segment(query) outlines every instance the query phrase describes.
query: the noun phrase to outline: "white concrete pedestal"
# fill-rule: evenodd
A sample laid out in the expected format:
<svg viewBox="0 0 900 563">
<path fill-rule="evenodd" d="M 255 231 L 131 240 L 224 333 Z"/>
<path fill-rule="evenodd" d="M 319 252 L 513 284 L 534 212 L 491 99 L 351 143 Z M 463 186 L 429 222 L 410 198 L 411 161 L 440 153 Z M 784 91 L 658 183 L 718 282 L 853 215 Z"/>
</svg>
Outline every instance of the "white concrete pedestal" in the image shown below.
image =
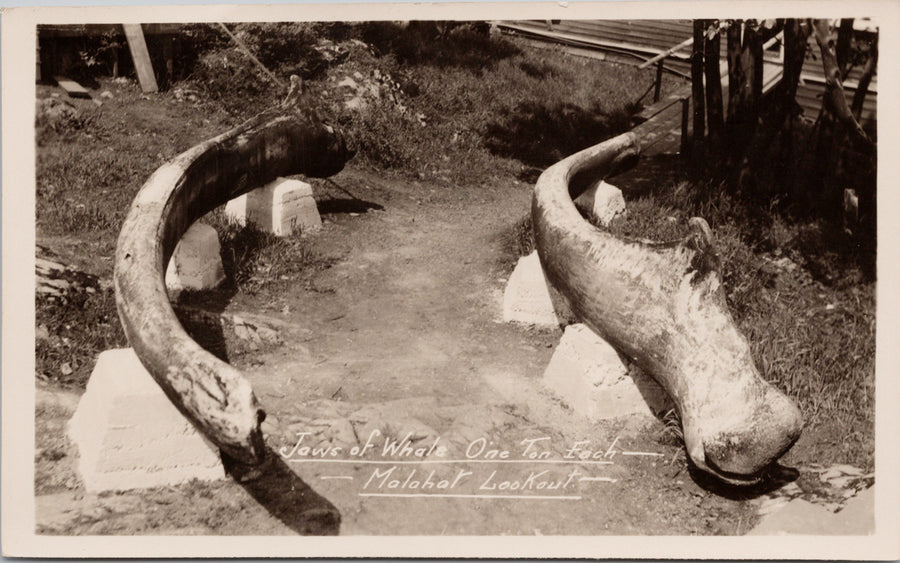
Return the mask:
<svg viewBox="0 0 900 563">
<path fill-rule="evenodd" d="M 673 406 L 671 400 L 663 389 L 651 377 L 639 372 L 629 377 L 628 370 L 612 347 L 584 324 L 574 324 L 567 327 L 544 373 L 543 383 L 575 411 L 593 420 L 600 420 L 635 414 L 644 414 L 649 416 L 666 411 Z"/>
<path fill-rule="evenodd" d="M 275 181 L 232 200 L 226 204 L 225 211 L 227 217 L 241 225 L 251 222 L 264 231 L 279 236 L 288 236 L 297 232 L 303 233 L 316 231 L 322 228 L 322 222 L 309 184 L 295 179 L 278 178 Z"/>
<path fill-rule="evenodd" d="M 166 273 L 165 282 L 170 294 L 175 294 L 183 290 L 201 290 L 214 288 L 224 280 L 225 276 L 220 254 L 220 245 L 217 232 L 213 227 L 202 223 L 194 223 L 183 236 L 176 247 L 169 263 Z"/>
<path fill-rule="evenodd" d="M 584 212 L 589 212 L 595 216 L 603 226 L 608 227 L 613 219 L 626 214 L 626 204 L 621 190 L 604 181 L 600 181 L 580 195 L 575 201 L 576 206 Z"/>
<path fill-rule="evenodd" d="M 174 406 L 138 360 L 131 348 L 107 350 L 100 354 L 86 389 L 68 426 L 68 436 L 77 445 L 79 453 L 78 470 L 88 492 L 129 489 L 173 485 L 194 479 L 217 480 L 225 476 L 218 449 L 208 442 Z"/>
<path fill-rule="evenodd" d="M 553 305 L 548 284 L 539 260 L 538 253 L 535 251 L 527 256 L 520 258 L 508 281 L 504 294 L 503 305 L 503 322 L 515 322 L 551 328 L 559 327 L 560 321 Z"/>
</svg>

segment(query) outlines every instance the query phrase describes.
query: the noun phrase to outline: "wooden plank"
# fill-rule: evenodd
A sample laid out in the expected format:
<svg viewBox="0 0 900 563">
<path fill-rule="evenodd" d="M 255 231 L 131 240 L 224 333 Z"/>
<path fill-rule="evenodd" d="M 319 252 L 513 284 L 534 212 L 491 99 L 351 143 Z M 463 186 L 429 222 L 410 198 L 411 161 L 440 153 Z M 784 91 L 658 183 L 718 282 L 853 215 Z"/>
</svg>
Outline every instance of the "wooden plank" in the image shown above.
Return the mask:
<svg viewBox="0 0 900 563">
<path fill-rule="evenodd" d="M 37 28 L 38 34 L 41 38 L 56 37 L 90 37 L 110 33 L 119 34 L 122 30 L 119 24 L 38 24 Z M 179 34 L 182 24 L 143 24 L 142 28 L 145 36 L 160 35 L 170 35 Z"/>
<path fill-rule="evenodd" d="M 636 124 L 644 123 L 656 117 L 672 106 L 680 102 L 684 98 L 690 96 L 691 89 L 690 85 L 686 85 L 658 101 L 646 107 L 640 112 L 632 116 L 631 121 Z"/>
<path fill-rule="evenodd" d="M 122 24 L 143 93 L 158 92 L 158 87 L 142 29 L 140 24 Z"/>
<path fill-rule="evenodd" d="M 90 94 L 86 89 L 76 82 L 65 77 L 59 76 L 55 76 L 54 79 L 61 88 L 66 91 L 69 96 L 75 98 L 91 98 Z"/>
<path fill-rule="evenodd" d="M 613 48 L 633 53 L 637 56 L 646 59 L 662 51 L 662 49 L 658 49 L 650 46 L 642 45 L 637 45 L 624 42 L 606 41 L 582 35 L 578 35 L 567 33 L 549 32 L 530 28 L 516 24 L 502 22 L 497 25 L 506 28 L 525 32 L 559 41 L 568 42 L 581 45 L 593 46 L 603 48 Z M 672 56 L 680 56 L 677 53 Z"/>
</svg>

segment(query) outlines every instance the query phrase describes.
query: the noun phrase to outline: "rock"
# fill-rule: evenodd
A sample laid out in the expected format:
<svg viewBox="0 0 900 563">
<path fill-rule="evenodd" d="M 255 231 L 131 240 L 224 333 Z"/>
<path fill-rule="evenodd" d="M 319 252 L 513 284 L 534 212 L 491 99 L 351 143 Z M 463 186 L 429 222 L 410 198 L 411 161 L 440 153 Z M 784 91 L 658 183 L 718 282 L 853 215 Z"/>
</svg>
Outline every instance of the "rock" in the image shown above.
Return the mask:
<svg viewBox="0 0 900 563">
<path fill-rule="evenodd" d="M 874 488 L 869 488 L 846 502 L 843 508 L 835 513 L 822 506 L 797 498 L 790 501 L 763 517 L 757 525 L 748 535 L 862 535 L 874 533 Z"/>
<path fill-rule="evenodd" d="M 344 105 L 346 109 L 357 111 L 360 111 L 365 108 L 367 104 L 358 96 L 356 96 L 344 102 Z"/>
<path fill-rule="evenodd" d="M 804 534 L 820 535 L 834 533 L 829 526 L 833 514 L 825 508 L 802 499 L 794 499 L 763 517 L 758 525 L 746 535 L 771 535 Z"/>
<path fill-rule="evenodd" d="M 95 276 L 79 270 L 74 267 L 65 265 L 45 257 L 35 256 L 36 293 L 52 299 L 67 299 L 78 293 L 94 293 L 103 288 L 100 280 Z M 38 254 L 47 252 L 47 251 L 38 246 Z"/>
<path fill-rule="evenodd" d="M 51 125 L 63 124 L 77 118 L 79 112 L 75 106 L 71 102 L 53 97 L 54 98 L 45 98 L 36 100 L 36 116 L 38 120 L 42 120 Z"/>
<path fill-rule="evenodd" d="M 262 344 L 277 344 L 281 342 L 280 334 L 275 329 L 249 322 L 237 315 L 232 315 L 231 320 L 233 327 L 234 333 L 237 338 L 246 342 L 251 350 L 258 350 Z"/>
<path fill-rule="evenodd" d="M 313 47 L 322 57 L 325 62 L 331 65 L 339 64 L 345 61 L 348 57 L 350 53 L 349 49 L 343 46 L 335 45 L 332 41 L 328 40 L 322 39 Z"/>
<path fill-rule="evenodd" d="M 870 534 L 874 532 L 875 528 L 874 514 L 875 506 L 875 492 L 874 487 L 870 487 L 848 500 L 844 506 L 836 515 L 835 526 L 842 530 L 840 533 L 857 535 Z"/>
<path fill-rule="evenodd" d="M 348 76 L 339 82 L 335 85 L 340 88 L 347 88 L 351 89 L 355 91 L 358 89 L 358 83 L 352 78 Z"/>
<path fill-rule="evenodd" d="M 113 99 L 114 95 L 108 90 L 104 90 L 100 95 L 101 98 L 106 99 Z"/>
</svg>

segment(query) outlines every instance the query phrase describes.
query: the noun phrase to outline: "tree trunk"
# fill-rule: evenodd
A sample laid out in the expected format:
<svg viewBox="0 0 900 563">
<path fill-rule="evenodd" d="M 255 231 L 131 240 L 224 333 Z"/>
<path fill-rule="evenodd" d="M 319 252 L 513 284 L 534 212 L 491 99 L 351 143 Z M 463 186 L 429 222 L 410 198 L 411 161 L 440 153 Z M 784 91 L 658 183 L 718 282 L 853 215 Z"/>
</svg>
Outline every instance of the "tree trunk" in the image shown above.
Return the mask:
<svg viewBox="0 0 900 563">
<path fill-rule="evenodd" d="M 868 141 L 867 136 L 860 125 L 851 112 L 842 84 L 842 74 L 839 66 L 835 48 L 830 38 L 829 28 L 827 20 L 815 20 L 813 25 L 816 39 L 820 49 L 826 82 L 825 93 L 823 97 L 823 107 L 851 132 L 863 140 Z"/>
<path fill-rule="evenodd" d="M 840 77 L 841 81 L 846 79 L 852 66 L 851 47 L 853 32 L 853 18 L 845 18 L 840 20 L 837 42 L 835 48 L 835 53 L 838 67 L 840 70 Z"/>
<path fill-rule="evenodd" d="M 737 116 L 740 112 L 739 107 L 739 86 L 744 80 L 743 76 L 744 70 L 740 62 L 741 50 L 742 24 L 741 20 L 733 20 L 728 28 L 726 37 L 727 39 L 727 56 L 729 79 L 729 87 L 728 104 L 726 116 L 726 122 L 730 127 L 734 125 L 737 120 Z"/>
<path fill-rule="evenodd" d="M 705 68 L 706 90 L 706 104 L 707 110 L 710 152 L 720 153 L 724 134 L 724 122 L 720 64 L 720 35 L 715 21 L 707 28 L 708 32 L 705 39 Z"/>
<path fill-rule="evenodd" d="M 751 20 L 744 24 L 744 34 L 740 52 L 739 63 L 743 70 L 740 83 L 729 86 L 738 90 L 733 126 L 731 128 L 730 149 L 732 153 L 729 164 L 730 176 L 728 183 L 730 186 L 740 188 L 744 186 L 746 179 L 752 178 L 748 153 L 756 133 L 759 118 L 762 78 L 762 53 L 761 44 L 755 21 Z"/>
<path fill-rule="evenodd" d="M 780 102 L 783 115 L 782 148 L 779 154 L 781 167 L 784 172 L 782 176 L 783 188 L 787 189 L 796 199 L 800 196 L 799 182 L 794 181 L 798 172 L 797 166 L 794 156 L 794 121 L 799 109 L 796 98 L 800 77 L 805 58 L 810 27 L 803 25 L 800 19 L 787 19 L 784 24 L 784 72 L 781 83 Z"/>
<path fill-rule="evenodd" d="M 870 50 L 869 57 L 866 62 L 865 66 L 851 104 L 851 111 L 853 116 L 859 123 L 861 116 L 867 92 L 877 65 L 878 53 L 878 42 L 877 37 L 873 42 Z"/>
<path fill-rule="evenodd" d="M 740 85 L 741 108 L 746 116 L 741 120 L 748 128 L 743 136 L 745 141 L 751 137 L 759 116 L 759 106 L 762 88 L 762 47 L 756 27 L 749 24 L 745 26 L 741 52 L 741 64 L 744 69 L 743 81 Z"/>
<path fill-rule="evenodd" d="M 705 20 L 693 20 L 693 40 L 691 63 L 693 118 L 692 139 L 693 139 L 691 156 L 694 172 L 698 171 L 705 158 L 704 149 L 705 119 L 705 108 L 703 74 L 703 57 Z"/>
</svg>

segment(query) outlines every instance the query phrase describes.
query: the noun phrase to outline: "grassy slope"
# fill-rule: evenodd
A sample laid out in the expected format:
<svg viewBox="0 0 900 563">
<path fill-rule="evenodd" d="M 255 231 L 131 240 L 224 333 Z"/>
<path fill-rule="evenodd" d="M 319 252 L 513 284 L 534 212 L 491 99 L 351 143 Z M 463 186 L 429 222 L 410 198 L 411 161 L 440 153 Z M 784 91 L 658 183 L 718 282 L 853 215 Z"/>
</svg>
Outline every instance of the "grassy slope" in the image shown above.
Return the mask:
<svg viewBox="0 0 900 563">
<path fill-rule="evenodd" d="M 664 184 L 656 193 L 643 196 L 629 203 L 629 218 L 623 225 L 613 225 L 614 232 L 664 241 L 682 237 L 688 217 L 701 215 L 710 222 L 722 260 L 722 272 L 729 306 L 742 332 L 747 336 L 762 376 L 789 394 L 800 404 L 806 423 L 805 435 L 795 453 L 805 463 L 831 461 L 874 467 L 875 283 L 865 276 L 865 257 L 853 256 L 853 248 L 843 236 L 821 221 L 793 219 L 772 209 L 764 210 L 733 198 L 719 190 L 710 191 L 685 182 Z"/>
<path fill-rule="evenodd" d="M 387 102 L 373 104 L 364 112 L 353 114 L 337 110 L 333 118 L 351 131 L 360 148 L 356 162 L 381 171 L 429 179 L 443 185 L 479 185 L 496 178 L 532 181 L 540 170 L 563 156 L 624 130 L 635 100 L 652 81 L 652 73 L 541 50 L 457 30 L 441 39 L 430 39 L 417 31 L 382 24 L 325 30 L 332 39 L 360 38 L 373 48 L 355 50 L 346 62 L 311 77 L 311 88 L 325 92 L 329 77 L 359 71 L 368 77 L 375 69 L 391 75 L 402 87 L 403 113 Z M 707 218 L 715 230 L 723 256 L 728 297 L 738 322 L 751 341 L 763 374 L 799 400 L 809 423 L 807 434 L 817 436 L 805 457 L 871 465 L 873 450 L 874 346 L 874 283 L 863 280 L 853 262 L 833 250 L 825 228 L 812 222 L 795 222 L 781 216 L 751 212 L 722 195 L 695 197 L 698 192 L 683 184 L 665 184 L 655 193 L 630 202 L 631 229 L 649 238 L 672 238 L 685 218 L 696 213 Z M 37 221 L 39 238 L 63 236 L 69 241 L 91 243 L 91 254 L 111 256 L 120 223 L 137 189 L 157 166 L 180 151 L 237 123 L 273 99 L 270 93 L 248 96 L 244 90 L 206 88 L 199 104 L 178 102 L 171 92 L 144 98 L 133 83 L 121 87 L 104 81 L 115 97 L 101 108 L 87 107 L 83 111 L 89 118 L 58 133 L 38 128 Z M 84 384 L 96 352 L 112 344 L 123 344 L 110 294 L 100 294 L 67 309 L 39 301 L 37 323 L 47 325 L 51 338 L 37 342 L 38 376 L 75 386 Z M 262 270 L 287 252 L 296 252 L 297 241 L 261 243 L 258 236 L 223 231 L 226 253 L 250 239 L 260 249 L 258 253 L 240 252 L 241 260 L 229 267 L 244 280 L 259 280 Z M 111 260 L 90 262 L 93 272 L 105 277 L 111 273 Z M 797 266 L 792 271 L 771 264 L 777 258 L 790 257 Z M 60 364 L 74 361 L 75 374 L 62 377 Z M 78 327 L 95 327 L 86 334 Z"/>
</svg>

